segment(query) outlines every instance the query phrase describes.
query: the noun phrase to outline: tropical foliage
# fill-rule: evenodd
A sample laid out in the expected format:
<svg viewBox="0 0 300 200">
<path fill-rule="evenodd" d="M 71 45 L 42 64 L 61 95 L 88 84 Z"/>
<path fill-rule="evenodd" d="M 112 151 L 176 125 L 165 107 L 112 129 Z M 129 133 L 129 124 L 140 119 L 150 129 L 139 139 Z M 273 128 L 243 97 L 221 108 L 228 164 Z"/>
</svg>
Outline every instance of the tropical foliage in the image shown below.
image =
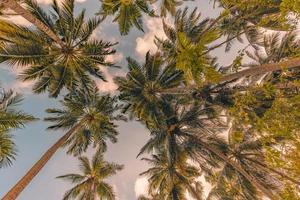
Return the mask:
<svg viewBox="0 0 300 200">
<path fill-rule="evenodd" d="M 27 8 L 33 16 L 40 20 L 62 40 L 64 45 L 59 45 L 44 33 L 38 30 L 31 29 L 2 20 L 0 22 L 1 29 L 0 32 L 1 37 L 0 41 L 4 42 L 3 46 L 0 50 L 0 62 L 4 62 L 12 66 L 17 65 L 25 69 L 20 73 L 19 78 L 24 81 L 35 81 L 33 91 L 37 93 L 48 91 L 51 97 L 57 97 L 60 92 L 63 88 L 70 89 L 78 83 L 85 84 L 93 80 L 91 76 L 105 80 L 103 73 L 99 69 L 98 65 L 113 66 L 113 64 L 106 61 L 105 57 L 115 52 L 112 48 L 114 44 L 93 37 L 93 33 L 102 21 L 96 17 L 86 20 L 84 10 L 80 12 L 77 16 L 74 16 L 74 0 L 67 0 L 58 5 L 58 1 L 53 1 L 52 8 L 52 12 L 48 15 L 35 1 L 25 1 Z"/>
<path fill-rule="evenodd" d="M 214 0 L 214 4 L 223 10 L 216 18 L 203 18 L 197 9 L 182 8 L 183 0 L 101 0 L 100 11 L 90 19 L 85 18 L 85 11 L 75 11 L 74 0 L 53 1 L 49 13 L 32 0 L 24 0 L 23 5 L 14 0 L 7 0 L 0 5 L 0 14 L 4 16 L 8 9 L 22 16 L 35 26 L 29 27 L 18 25 L 5 18 L 0 18 L 0 62 L 13 66 L 19 66 L 22 70 L 17 77 L 22 81 L 34 81 L 33 91 L 37 93 L 48 92 L 50 97 L 61 98 L 59 107 L 45 110 L 50 115 L 44 120 L 53 124 L 47 128 L 53 130 L 66 130 L 65 134 L 49 148 L 23 178 L 4 196 L 3 200 L 16 199 L 60 147 L 66 147 L 68 155 L 79 156 L 81 174 L 69 174 L 58 177 L 71 182 L 74 186 L 65 193 L 64 199 L 117 199 L 114 189 L 106 180 L 121 170 L 124 166 L 104 161 L 104 154 L 109 146 L 107 142 L 116 143 L 118 134 L 116 121 L 130 119 L 142 123 L 149 132 L 149 139 L 136 154 L 149 165 L 149 169 L 141 173 L 148 181 L 147 194 L 141 195 L 139 200 L 186 200 L 190 199 L 225 200 L 258 200 L 267 198 L 271 200 L 300 200 L 300 178 L 300 44 L 296 29 L 300 19 L 300 3 L 295 0 Z M 114 63 L 108 61 L 115 52 L 113 43 L 103 41 L 95 34 L 102 22 L 110 17 L 118 24 L 120 35 L 127 35 L 133 26 L 144 32 L 143 20 L 152 17 L 161 20 L 164 36 L 153 38 L 157 48 L 156 52 L 148 50 L 142 63 L 130 55 L 127 59 L 126 75 L 113 77 L 118 91 L 110 96 L 97 88 L 96 78 L 106 80 L 99 66 L 114 67 Z M 0 101 L 0 167 L 11 165 L 16 155 L 16 148 L 10 132 L 35 118 L 14 108 L 23 98 L 11 91 L 2 91 Z M 230 51 L 234 58 L 225 63 L 219 59 L 220 48 L 225 46 L 225 53 Z M 91 160 L 83 155 L 90 148 L 96 152 Z M 204 183 L 211 186 L 210 192 L 203 189 Z M 154 11 L 159 7 L 159 13 Z"/>
<path fill-rule="evenodd" d="M 144 13 L 151 17 L 155 17 L 155 15 L 154 10 L 151 9 L 149 3 L 150 5 L 150 0 L 101 0 L 102 3 L 101 8 L 99 15 L 103 16 L 104 18 L 110 15 L 115 15 L 114 20 L 112 21 L 118 22 L 119 29 L 121 34 L 124 35 L 128 34 L 131 27 L 134 26 L 138 29 L 143 31 L 142 20 L 142 13 Z"/>
<path fill-rule="evenodd" d="M 10 132 L 15 129 L 24 128 L 25 124 L 36 119 L 31 115 L 25 113 L 25 112 L 17 110 L 16 108 L 20 103 L 23 99 L 22 95 L 16 93 L 11 90 L 6 91 L 1 87 L 0 100 L 0 168 L 11 165 L 17 154 L 16 146 L 13 140 L 13 136 Z"/>
<path fill-rule="evenodd" d="M 101 153 L 97 152 L 93 157 L 91 161 L 85 156 L 79 157 L 80 167 L 81 174 L 68 174 L 57 177 L 58 178 L 66 180 L 76 185 L 64 194 L 63 200 L 74 199 L 80 199 L 93 200 L 100 199 L 115 200 L 116 198 L 115 192 L 112 186 L 107 183 L 106 179 L 113 175 L 115 175 L 118 171 L 122 170 L 123 166 L 115 163 L 111 163 L 104 161 L 103 155 Z"/>
</svg>

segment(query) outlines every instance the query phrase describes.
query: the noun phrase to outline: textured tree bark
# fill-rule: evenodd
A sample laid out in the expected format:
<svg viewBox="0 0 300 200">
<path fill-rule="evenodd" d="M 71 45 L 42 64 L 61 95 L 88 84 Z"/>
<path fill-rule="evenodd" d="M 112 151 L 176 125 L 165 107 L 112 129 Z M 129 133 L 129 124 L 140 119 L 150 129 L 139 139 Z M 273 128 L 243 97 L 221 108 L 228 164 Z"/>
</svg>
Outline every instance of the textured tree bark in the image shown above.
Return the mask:
<svg viewBox="0 0 300 200">
<path fill-rule="evenodd" d="M 245 158 L 248 160 L 258 165 L 259 165 L 264 168 L 274 173 L 279 175 L 288 180 L 298 185 L 300 185 L 300 181 L 298 181 L 283 173 L 272 168 L 261 162 L 254 159 L 249 158 Z"/>
<path fill-rule="evenodd" d="M 272 192 L 267 189 L 262 185 L 253 177 L 247 172 L 238 164 L 229 159 L 227 156 L 210 146 L 204 142 L 200 141 L 202 140 L 197 140 L 202 146 L 216 155 L 232 167 L 241 174 L 252 184 L 271 200 L 277 200 L 281 198 L 275 196 Z"/>
<path fill-rule="evenodd" d="M 16 185 L 12 187 L 10 191 L 1 199 L 3 200 L 15 200 L 19 195 L 42 169 L 47 163 L 58 149 L 63 146 L 63 145 L 72 134 L 81 127 L 86 120 L 87 119 L 82 119 L 81 121 L 74 126 L 63 136 L 45 152 L 43 155 L 32 167 L 16 184 Z"/>
<path fill-rule="evenodd" d="M 296 57 L 298 58 L 291 58 L 285 61 L 284 61 L 277 63 L 272 63 L 266 64 L 259 66 L 250 68 L 233 74 L 227 75 L 220 79 L 218 83 L 230 81 L 236 79 L 243 77 L 257 75 L 280 70 L 284 69 L 290 69 L 300 67 L 300 57 Z"/>
<path fill-rule="evenodd" d="M 25 9 L 16 2 L 16 0 L 0 0 L 0 4 L 4 6 L 6 8 L 8 8 L 12 10 L 23 17 L 30 22 L 35 25 L 35 26 L 46 34 L 53 40 L 62 47 L 64 47 L 65 46 L 61 39 L 47 26 L 42 22 L 39 20 L 27 10 Z"/>
</svg>

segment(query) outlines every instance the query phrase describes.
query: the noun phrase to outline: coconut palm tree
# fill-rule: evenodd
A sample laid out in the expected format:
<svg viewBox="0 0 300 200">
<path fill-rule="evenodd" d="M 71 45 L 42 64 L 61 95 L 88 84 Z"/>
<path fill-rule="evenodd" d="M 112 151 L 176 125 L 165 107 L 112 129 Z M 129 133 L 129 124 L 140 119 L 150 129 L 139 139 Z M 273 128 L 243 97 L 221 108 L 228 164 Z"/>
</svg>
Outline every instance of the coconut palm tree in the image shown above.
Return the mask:
<svg viewBox="0 0 300 200">
<path fill-rule="evenodd" d="M 91 76 L 105 80 L 105 78 L 97 65 L 112 66 L 114 65 L 106 60 L 106 56 L 115 53 L 111 48 L 114 44 L 94 38 L 92 34 L 102 21 L 96 17 L 85 21 L 85 11 L 81 11 L 78 16 L 74 16 L 74 0 L 66 0 L 59 4 L 53 0 L 51 15 L 47 13 L 33 1 L 26 1 L 28 10 L 61 38 L 65 45 L 62 47 L 54 41 L 43 32 L 31 29 L 1 20 L 0 39 L 4 44 L 0 50 L 0 62 L 5 62 L 11 65 L 18 65 L 25 68 L 20 74 L 19 78 L 24 81 L 35 81 L 33 88 L 33 92 L 40 93 L 48 90 L 50 97 L 57 97 L 60 92 L 63 88 L 70 89 L 78 81 L 82 84 L 93 81 Z"/>
<path fill-rule="evenodd" d="M 99 199 L 114 200 L 116 199 L 115 193 L 113 187 L 106 182 L 106 179 L 114 175 L 119 171 L 123 169 L 123 165 L 121 165 L 114 163 L 105 162 L 102 154 L 96 153 L 93 157 L 91 161 L 85 156 L 79 157 L 81 174 L 67 174 L 62 176 L 56 177 L 58 178 L 66 180 L 76 185 L 65 193 L 63 200 L 76 199 L 95 200 Z"/>
<path fill-rule="evenodd" d="M 116 129 L 116 125 L 114 124 L 114 120 L 124 119 L 123 115 L 115 115 L 115 111 L 119 109 L 119 106 L 115 104 L 117 99 L 109 96 L 99 96 L 96 86 L 93 86 L 88 93 L 86 90 L 80 89 L 74 90 L 64 98 L 61 102 L 63 109 L 47 109 L 47 112 L 53 116 L 44 119 L 55 124 L 47 128 L 56 130 L 61 129 L 67 129 L 67 131 L 56 143 L 52 145 L 15 186 L 5 195 L 4 200 L 15 199 L 22 191 L 47 163 L 59 148 L 67 146 L 67 153 L 75 155 L 79 155 L 84 152 L 90 145 L 103 151 L 106 149 L 106 140 L 113 142 L 117 141 L 116 137 L 118 133 Z"/>
<path fill-rule="evenodd" d="M 142 13 L 144 13 L 151 17 L 155 17 L 156 16 L 154 10 L 150 9 L 150 6 L 151 0 L 101 0 L 101 4 L 102 3 L 100 12 L 98 14 L 105 18 L 108 16 L 113 15 L 115 16 L 113 20 L 114 22 L 118 22 L 119 30 L 122 36 L 123 35 L 127 35 L 129 32 L 131 27 L 135 26 L 139 30 L 143 31 L 142 18 Z"/>
<path fill-rule="evenodd" d="M 203 107 L 203 104 L 196 104 L 189 108 L 184 108 L 182 105 L 178 104 L 177 109 L 172 108 L 172 101 L 166 102 L 166 100 L 160 115 L 165 117 L 160 117 L 159 123 L 155 124 L 157 129 L 156 130 L 148 126 L 152 132 L 152 137 L 142 149 L 140 153 L 148 152 L 152 152 L 154 148 L 165 148 L 169 162 L 174 165 L 180 154 L 180 148 L 183 148 L 188 154 L 191 159 L 197 161 L 203 171 L 210 173 L 212 167 L 214 168 L 219 167 L 222 162 L 229 164 L 233 168 L 242 174 L 244 178 L 251 182 L 254 186 L 260 190 L 271 199 L 276 199 L 273 191 L 259 183 L 253 176 L 243 169 L 240 165 L 229 158 L 226 153 L 227 145 L 222 139 L 218 137 L 214 131 L 219 131 L 215 128 L 221 125 L 210 119 L 216 116 L 210 116 L 211 112 L 211 108 L 207 107 Z M 149 116 L 146 116 L 145 120 L 149 120 Z M 219 132 L 225 131 L 222 128 Z M 199 116 L 202 114 L 204 118 Z"/>
<path fill-rule="evenodd" d="M 167 39 L 162 40 L 157 37 L 155 42 L 160 51 L 161 51 L 168 62 L 172 62 L 176 63 L 176 68 L 180 70 L 184 71 L 184 75 L 189 84 L 199 84 L 204 81 L 214 81 L 219 77 L 217 73 L 213 64 L 214 59 L 205 53 L 208 49 L 208 45 L 217 39 L 218 39 L 219 35 L 216 30 L 211 30 L 204 33 L 203 32 L 209 24 L 209 19 L 200 20 L 201 13 L 197 13 L 197 7 L 188 15 L 188 7 L 182 10 L 178 10 L 175 16 L 174 24 L 172 27 L 164 22 L 163 27 Z"/>
<path fill-rule="evenodd" d="M 201 174 L 197 168 L 187 163 L 187 158 L 184 152 L 182 150 L 175 163 L 169 163 L 168 153 L 162 149 L 157 151 L 159 152 L 150 156 L 152 158 L 145 158 L 141 159 L 148 162 L 151 166 L 151 168 L 140 174 L 148 177 L 149 185 L 148 191 L 149 195 L 155 195 L 160 197 L 160 199 L 169 200 L 177 200 L 181 199 L 183 200 L 187 199 L 186 196 L 186 191 L 192 196 L 197 199 L 201 199 L 202 190 L 200 183 L 195 180 L 201 175 Z"/>
<path fill-rule="evenodd" d="M 262 185 L 267 188 L 271 188 L 273 190 L 277 189 L 275 183 L 280 181 L 273 176 L 272 176 L 267 169 L 257 165 L 257 163 L 264 163 L 264 157 L 262 153 L 262 145 L 260 141 L 251 139 L 246 139 L 246 135 L 243 136 L 237 133 L 234 135 L 229 133 L 229 144 L 230 152 L 228 156 L 238 162 L 242 168 L 257 179 L 260 183 Z M 215 185 L 211 191 L 208 199 L 230 199 L 228 198 L 234 199 L 257 200 L 262 198 L 262 196 L 253 185 L 238 172 L 229 165 L 225 164 L 220 171 L 219 171 L 214 175 L 215 183 L 212 185 Z"/>
<path fill-rule="evenodd" d="M 125 77 L 117 77 L 115 81 L 119 87 L 120 94 L 119 98 L 124 102 L 124 112 L 130 113 L 131 118 L 135 118 L 138 120 L 142 120 L 149 126 L 154 126 L 154 124 L 158 123 L 163 107 L 163 103 L 166 99 L 170 98 L 170 95 L 160 95 L 157 91 L 164 89 L 168 89 L 176 87 L 182 84 L 182 77 L 183 73 L 180 71 L 175 69 L 175 64 L 166 64 L 162 59 L 161 55 L 158 54 L 152 55 L 148 52 L 145 59 L 145 63 L 141 66 L 138 62 L 131 58 L 127 58 L 129 71 Z"/>
<path fill-rule="evenodd" d="M 16 149 L 15 144 L 12 139 L 12 135 L 8 132 L 13 129 L 17 129 L 22 128 L 26 125 L 25 124 L 34 120 L 34 117 L 21 111 L 16 110 L 16 108 L 23 99 L 21 95 L 16 93 L 11 90 L 7 91 L 1 88 L 0 97 L 0 168 L 11 165 L 16 155 Z"/>
<path fill-rule="evenodd" d="M 152 151 L 154 146 L 162 146 L 166 147 L 171 162 L 175 163 L 177 154 L 175 150 L 176 138 L 174 132 L 178 133 L 179 137 L 185 137 L 186 141 L 185 150 L 189 150 L 192 158 L 198 157 L 201 161 L 200 164 L 204 165 L 208 163 L 212 165 L 216 165 L 216 162 L 211 161 L 212 156 L 219 160 L 227 163 L 240 172 L 250 181 L 272 199 L 276 199 L 272 193 L 258 182 L 249 174 L 245 171 L 237 164 L 229 159 L 221 150 L 226 144 L 215 136 L 209 136 L 212 132 L 203 127 L 202 119 L 200 119 L 198 114 L 201 107 L 201 105 L 196 106 L 197 109 L 192 109 L 183 116 L 182 124 L 180 122 L 180 117 L 176 116 L 169 105 L 172 99 L 172 95 L 156 95 L 155 91 L 161 86 L 156 83 L 156 79 L 148 79 L 147 75 L 155 73 L 155 77 L 159 77 L 159 65 L 155 65 L 149 61 L 150 56 L 149 53 L 146 57 L 146 64 L 151 63 L 151 66 L 157 66 L 155 71 L 147 65 L 143 68 L 140 67 L 136 61 L 129 66 L 129 70 L 127 77 L 117 79 L 120 91 L 120 99 L 124 101 L 127 106 L 127 111 L 133 116 L 145 123 L 149 129 L 157 128 L 157 132 L 154 131 L 154 139 L 148 142 L 141 152 Z M 146 86 L 151 86 L 152 88 L 150 91 Z M 159 125 L 160 123 L 164 125 L 162 129 Z M 176 87 L 180 82 L 176 81 Z M 162 145 L 161 145 L 162 141 L 167 141 Z M 220 146 L 220 148 L 214 148 L 214 146 Z M 169 138 L 167 139 L 161 140 L 161 138 Z M 151 122 L 151 126 L 149 126 L 149 121 Z M 146 69 L 152 69 L 151 71 Z"/>
</svg>

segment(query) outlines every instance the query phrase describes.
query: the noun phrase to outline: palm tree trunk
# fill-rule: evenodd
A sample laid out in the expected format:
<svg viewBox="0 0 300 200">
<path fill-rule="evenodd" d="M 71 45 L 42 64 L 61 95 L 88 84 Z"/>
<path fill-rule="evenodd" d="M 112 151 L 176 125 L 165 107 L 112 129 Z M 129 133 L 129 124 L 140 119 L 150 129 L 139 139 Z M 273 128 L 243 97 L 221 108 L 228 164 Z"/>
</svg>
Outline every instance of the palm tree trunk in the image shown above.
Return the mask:
<svg viewBox="0 0 300 200">
<path fill-rule="evenodd" d="M 266 64 L 248 69 L 232 74 L 225 76 L 218 81 L 220 82 L 225 82 L 229 81 L 243 77 L 257 75 L 280 70 L 284 69 L 282 68 L 289 69 L 300 67 L 300 57 L 296 57 L 298 58 L 291 58 L 285 61 L 284 61 L 277 63 L 272 63 Z"/>
<path fill-rule="evenodd" d="M 264 168 L 274 173 L 279 175 L 288 180 L 298 185 L 300 185 L 300 181 L 298 181 L 283 173 L 274 169 L 259 161 L 251 158 L 245 158 L 248 160 L 258 165 L 259 165 Z"/>
<path fill-rule="evenodd" d="M 53 40 L 62 47 L 64 47 L 65 46 L 61 39 L 47 26 L 33 15 L 27 10 L 25 9 L 16 2 L 16 0 L 0 0 L 0 4 L 1 4 L 6 8 L 8 8 L 12 10 L 23 17 L 28 21 L 35 25 L 35 26 L 46 34 Z"/>
<path fill-rule="evenodd" d="M 284 69 L 287 69 L 300 68 L 300 57 L 295 57 L 297 58 L 291 58 L 287 60 L 278 63 L 274 63 L 264 64 L 256 67 L 252 67 L 248 69 L 237 72 L 236 73 L 223 76 L 216 84 L 220 84 L 221 83 L 230 81 L 244 77 L 262 74 L 276 71 Z M 176 88 L 166 89 L 161 91 L 157 91 L 163 94 L 186 94 L 191 92 L 191 90 L 197 89 L 201 86 L 196 85 L 192 85 L 184 88 Z M 209 85 L 210 83 L 207 83 L 200 87 L 210 86 Z"/>
<path fill-rule="evenodd" d="M 19 195 L 32 180 L 41 170 L 51 158 L 58 149 L 66 142 L 69 137 L 85 123 L 86 119 L 84 118 L 78 123 L 74 126 L 63 136 L 45 152 L 43 155 L 33 166 L 17 183 L 13 188 L 11 188 L 9 192 L 1 199 L 3 200 L 15 200 Z"/>
<path fill-rule="evenodd" d="M 210 146 L 204 142 L 200 140 L 197 140 L 202 146 L 216 155 L 229 165 L 234 169 L 244 176 L 248 181 L 258 189 L 271 200 L 277 200 L 281 198 L 276 197 L 273 193 L 262 185 L 252 176 L 247 172 L 238 164 L 229 159 L 227 156 Z"/>
</svg>

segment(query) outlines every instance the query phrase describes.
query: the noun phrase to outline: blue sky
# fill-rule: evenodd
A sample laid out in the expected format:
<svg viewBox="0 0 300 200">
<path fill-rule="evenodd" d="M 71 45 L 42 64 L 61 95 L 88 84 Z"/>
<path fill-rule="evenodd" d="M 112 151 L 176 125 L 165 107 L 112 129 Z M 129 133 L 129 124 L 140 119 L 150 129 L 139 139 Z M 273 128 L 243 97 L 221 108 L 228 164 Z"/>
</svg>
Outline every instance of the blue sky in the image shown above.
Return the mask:
<svg viewBox="0 0 300 200">
<path fill-rule="evenodd" d="M 135 157 L 139 150 L 147 140 L 148 136 L 148 132 L 142 125 L 137 122 L 132 121 L 119 123 L 119 142 L 116 144 L 110 144 L 108 151 L 105 156 L 108 161 L 113 161 L 125 165 L 125 169 L 120 172 L 108 181 L 116 188 L 117 195 L 120 200 L 129 200 L 136 199 L 136 192 L 138 193 L 145 190 L 145 182 L 143 178 L 139 178 L 139 174 L 147 169 L 147 165 Z M 120 37 L 116 24 L 111 22 L 111 18 L 108 18 L 99 28 L 95 33 L 95 37 L 99 37 L 111 41 L 119 41 L 117 48 L 118 52 L 115 56 L 108 58 L 117 62 L 123 69 L 111 70 L 104 69 L 105 74 L 107 75 L 108 83 L 98 82 L 99 88 L 104 92 L 112 92 L 117 88 L 112 82 L 112 77 L 116 75 L 124 75 L 126 72 L 126 66 L 125 57 L 130 56 L 139 60 L 143 60 L 143 56 L 149 49 L 155 51 L 153 40 L 154 34 L 163 37 L 160 18 L 152 19 L 146 17 L 144 20 L 145 33 L 132 30 L 128 36 Z M 14 139 L 19 152 L 17 158 L 12 167 L 0 169 L 0 196 L 3 196 L 17 181 L 56 140 L 63 135 L 63 131 L 46 131 L 47 123 L 41 120 L 30 124 L 21 130 L 13 131 Z M 27 188 L 23 191 L 18 200 L 54 200 L 61 199 L 64 192 L 71 186 L 62 180 L 54 179 L 60 175 L 78 171 L 77 164 L 77 159 L 69 156 L 61 149 L 53 157 Z M 12 69 L 2 63 L 0 66 L 0 84 L 6 88 L 12 88 L 24 94 L 25 98 L 20 108 L 36 117 L 42 119 L 46 116 L 44 110 L 47 108 L 59 106 L 58 99 L 48 99 L 47 94 L 41 95 L 35 95 L 31 93 L 30 88 L 32 83 L 22 83 L 14 78 L 20 69 L 16 68 Z M 213 17 L 217 15 L 219 10 L 213 10 L 212 1 L 209 5 L 209 0 L 198 0 L 198 1 L 186 3 L 191 9 L 197 6 L 204 17 L 208 16 Z M 76 11 L 86 8 L 88 15 L 92 16 L 100 7 L 100 2 L 97 0 L 81 0 L 76 3 Z M 230 64 L 232 58 L 236 51 L 234 50 L 229 54 L 225 54 L 223 49 L 219 49 L 215 53 L 224 65 Z M 23 24 L 28 24 L 19 17 L 13 20 Z M 38 0 L 46 7 L 50 0 Z M 93 150 L 89 150 L 86 154 L 91 155 Z"/>
</svg>

